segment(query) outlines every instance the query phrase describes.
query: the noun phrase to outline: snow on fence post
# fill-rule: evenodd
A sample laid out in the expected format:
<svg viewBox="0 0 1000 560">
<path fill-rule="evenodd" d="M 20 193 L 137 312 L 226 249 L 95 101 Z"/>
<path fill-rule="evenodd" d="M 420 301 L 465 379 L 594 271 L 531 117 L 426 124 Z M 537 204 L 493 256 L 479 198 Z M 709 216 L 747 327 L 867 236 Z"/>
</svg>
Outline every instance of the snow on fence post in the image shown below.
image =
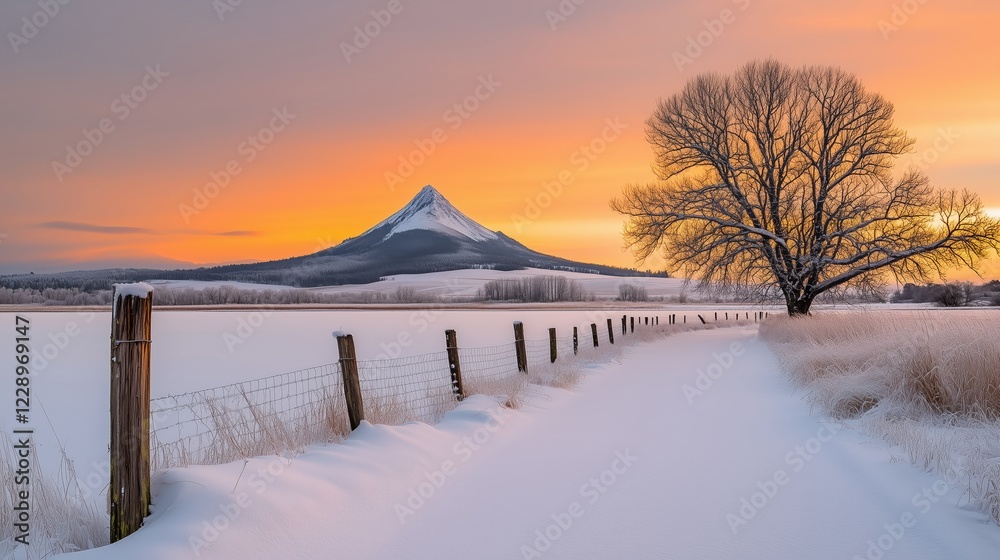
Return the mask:
<svg viewBox="0 0 1000 560">
<path fill-rule="evenodd" d="M 152 287 L 147 284 L 115 284 L 113 290 L 113 311 L 111 327 L 110 400 L 110 477 L 109 492 L 110 542 L 116 542 L 137 531 L 148 514 L 151 501 L 150 481 L 150 373 Z"/>
<path fill-rule="evenodd" d="M 574 355 L 578 355 L 579 345 L 578 331 L 578 327 L 574 326 L 573 329 L 573 349 Z"/>
<path fill-rule="evenodd" d="M 614 344 L 614 332 L 612 319 L 608 318 L 607 321 L 609 340 L 611 344 Z"/>
<path fill-rule="evenodd" d="M 466 396 L 464 389 L 458 351 L 457 334 L 455 330 L 446 330 L 446 343 L 451 379 L 453 393 L 455 394 L 458 401 L 462 401 Z"/>
<path fill-rule="evenodd" d="M 358 428 L 364 419 L 364 411 L 353 335 L 335 332 L 338 346 L 339 358 L 350 425 L 352 431 Z"/>
<path fill-rule="evenodd" d="M 556 328 L 549 328 L 549 335 L 550 357 L 550 363 L 555 363 L 557 359 L 557 343 Z"/>
<path fill-rule="evenodd" d="M 599 347 L 598 329 L 596 323 L 591 323 L 591 328 L 593 341 L 593 345 L 595 348 Z"/>
<path fill-rule="evenodd" d="M 524 331 L 523 323 L 519 321 L 515 321 L 513 324 L 515 337 L 515 341 L 517 364 L 519 372 L 527 372 L 527 360 L 525 344 Z"/>
</svg>

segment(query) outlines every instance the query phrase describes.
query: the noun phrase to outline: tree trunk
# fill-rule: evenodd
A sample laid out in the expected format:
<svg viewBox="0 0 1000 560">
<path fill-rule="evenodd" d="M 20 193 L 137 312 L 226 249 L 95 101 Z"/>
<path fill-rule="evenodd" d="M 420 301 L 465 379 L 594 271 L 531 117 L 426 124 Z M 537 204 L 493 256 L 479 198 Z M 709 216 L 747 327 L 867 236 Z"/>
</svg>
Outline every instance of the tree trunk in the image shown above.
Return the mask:
<svg viewBox="0 0 1000 560">
<path fill-rule="evenodd" d="M 787 300 L 787 308 L 789 316 L 810 315 L 810 309 L 812 301 L 812 298 L 799 297 L 801 298 Z"/>
</svg>

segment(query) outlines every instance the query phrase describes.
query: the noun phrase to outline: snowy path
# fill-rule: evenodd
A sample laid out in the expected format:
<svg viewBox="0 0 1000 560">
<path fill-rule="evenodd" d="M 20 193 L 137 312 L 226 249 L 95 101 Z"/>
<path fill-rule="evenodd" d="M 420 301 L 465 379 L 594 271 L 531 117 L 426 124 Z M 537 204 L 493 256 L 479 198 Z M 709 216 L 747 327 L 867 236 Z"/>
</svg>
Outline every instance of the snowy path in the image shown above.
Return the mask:
<svg viewBox="0 0 1000 560">
<path fill-rule="evenodd" d="M 869 440 L 814 415 L 777 374 L 772 356 L 749 329 L 695 332 L 628 349 L 622 362 L 599 367 L 573 392 L 546 390 L 521 411 L 488 414 L 490 400 L 472 397 L 438 426 L 365 426 L 344 445 L 314 448 L 287 465 L 274 458 L 253 459 L 241 477 L 242 464 L 174 470 L 159 481 L 155 518 L 136 535 L 112 547 L 66 556 L 75 559 L 189 558 L 474 559 L 561 558 L 569 559 L 696 558 L 713 559 L 996 558 L 1000 551 L 1000 530 L 978 513 L 957 507 L 959 492 L 897 459 L 883 443 Z M 699 395 L 685 394 L 684 385 L 695 387 L 699 370 L 720 375 Z"/>
</svg>

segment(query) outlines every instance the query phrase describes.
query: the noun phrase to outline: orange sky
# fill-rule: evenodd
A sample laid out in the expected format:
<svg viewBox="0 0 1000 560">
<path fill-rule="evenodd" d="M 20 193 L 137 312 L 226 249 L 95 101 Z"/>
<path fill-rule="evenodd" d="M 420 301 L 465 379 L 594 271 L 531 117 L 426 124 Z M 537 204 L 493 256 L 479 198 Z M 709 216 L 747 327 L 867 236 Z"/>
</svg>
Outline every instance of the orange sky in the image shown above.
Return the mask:
<svg viewBox="0 0 1000 560">
<path fill-rule="evenodd" d="M 370 42 L 346 60 L 342 46 L 391 2 L 372 1 L 341 7 L 317 0 L 278 6 L 247 2 L 221 16 L 207 3 L 131 3 L 121 0 L 67 5 L 16 50 L 10 38 L 36 10 L 35 3 L 4 3 L 0 13 L 8 43 L 0 56 L 5 79 L 0 98 L 3 128 L 0 144 L 0 272 L 73 268 L 81 265 L 216 263 L 273 259 L 310 253 L 357 234 L 401 207 L 425 184 L 432 184 L 461 210 L 490 229 L 501 230 L 534 249 L 576 260 L 633 266 L 632 256 L 622 250 L 621 221 L 606 205 L 625 183 L 653 180 L 643 126 L 658 97 L 670 95 L 700 71 L 729 71 L 750 59 L 771 56 L 793 64 L 835 64 L 854 72 L 897 105 L 897 123 L 918 139 L 916 159 L 938 185 L 976 190 L 989 206 L 1000 209 L 1000 72 L 999 6 L 994 2 L 845 1 L 836 3 L 742 0 L 685 3 L 639 0 L 612 3 L 584 2 L 552 28 L 546 10 L 558 10 L 559 2 L 465 3 L 454 1 L 393 4 L 398 11 Z M 446 136 L 411 174 L 390 188 L 385 175 L 439 127 Z M 240 167 L 223 189 L 193 216 L 180 210 L 233 159 Z M 53 171 L 53 162 L 66 163 L 67 147 L 87 141 L 104 118 L 114 127 L 70 173 Z M 689 38 L 709 37 L 713 29 L 719 33 L 680 70 L 674 56 L 687 48 Z M 265 133 L 253 158 L 241 142 L 273 123 L 283 130 Z M 572 182 L 550 201 L 544 186 L 565 172 Z M 478 89 L 481 97 L 464 117 L 452 109 Z M 128 109 L 119 96 L 134 91 L 144 99 Z M 593 143 L 604 150 L 581 160 L 581 147 Z M 732 12 L 731 24 L 714 24 L 724 9 Z M 295 118 L 273 121 L 274 111 L 284 108 Z M 625 125 L 619 133 L 606 131 L 608 119 Z M 543 204 L 535 216 L 529 201 Z"/>
</svg>

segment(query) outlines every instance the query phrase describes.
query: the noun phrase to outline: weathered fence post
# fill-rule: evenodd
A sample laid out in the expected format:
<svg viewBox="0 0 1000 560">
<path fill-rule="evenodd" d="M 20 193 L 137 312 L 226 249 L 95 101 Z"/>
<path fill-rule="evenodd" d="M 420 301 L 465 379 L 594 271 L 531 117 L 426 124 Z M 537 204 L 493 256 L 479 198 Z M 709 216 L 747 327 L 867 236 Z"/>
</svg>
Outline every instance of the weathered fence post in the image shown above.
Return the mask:
<svg viewBox="0 0 1000 560">
<path fill-rule="evenodd" d="M 626 329 L 627 321 L 627 315 L 623 315 L 622 320 L 622 335 L 625 335 L 627 331 Z"/>
<path fill-rule="evenodd" d="M 632 317 L 630 323 L 631 332 L 635 333 L 634 332 L 635 328 L 635 319 L 636 318 Z"/>
<path fill-rule="evenodd" d="M 358 428 L 365 417 L 353 336 L 349 334 L 335 333 L 338 345 L 339 358 L 350 425 L 352 431 Z"/>
<path fill-rule="evenodd" d="M 725 319 L 726 321 L 730 320 L 728 318 L 728 312 L 726 312 L 725 315 Z"/>
<path fill-rule="evenodd" d="M 518 371 L 523 372 L 527 372 L 527 361 L 523 323 L 517 320 L 514 324 L 515 341 Z"/>
<path fill-rule="evenodd" d="M 698 315 L 698 317 L 700 320 L 702 324 L 707 324 L 704 318 L 700 315 Z"/>
<path fill-rule="evenodd" d="M 573 329 L 573 349 L 574 355 L 578 355 L 579 344 L 578 331 L 578 327 L 574 326 Z"/>
<path fill-rule="evenodd" d="M 453 392 L 459 401 L 463 400 L 465 396 L 458 350 L 457 335 L 456 330 L 446 330 L 446 344 Z"/>
<path fill-rule="evenodd" d="M 599 347 L 598 329 L 596 323 L 592 323 L 591 326 L 593 341 L 593 345 L 595 348 Z"/>
<path fill-rule="evenodd" d="M 644 318 L 645 324 L 646 325 L 648 326 L 649 324 L 649 318 L 648 316 Z"/>
<path fill-rule="evenodd" d="M 555 363 L 557 359 L 557 343 L 556 328 L 549 328 L 550 357 L 550 363 Z"/>
<path fill-rule="evenodd" d="M 110 483 L 109 488 L 110 542 L 121 540 L 138 530 L 148 514 L 151 501 L 150 482 L 150 373 L 152 288 L 145 284 L 115 284 L 113 291 L 113 309 L 111 333 L 110 396 Z"/>
<path fill-rule="evenodd" d="M 717 322 L 718 320 L 718 312 L 715 312 L 714 315 L 714 321 Z"/>
<path fill-rule="evenodd" d="M 609 318 L 607 321 L 609 340 L 611 344 L 614 344 L 614 335 L 613 324 L 612 319 Z"/>
</svg>

